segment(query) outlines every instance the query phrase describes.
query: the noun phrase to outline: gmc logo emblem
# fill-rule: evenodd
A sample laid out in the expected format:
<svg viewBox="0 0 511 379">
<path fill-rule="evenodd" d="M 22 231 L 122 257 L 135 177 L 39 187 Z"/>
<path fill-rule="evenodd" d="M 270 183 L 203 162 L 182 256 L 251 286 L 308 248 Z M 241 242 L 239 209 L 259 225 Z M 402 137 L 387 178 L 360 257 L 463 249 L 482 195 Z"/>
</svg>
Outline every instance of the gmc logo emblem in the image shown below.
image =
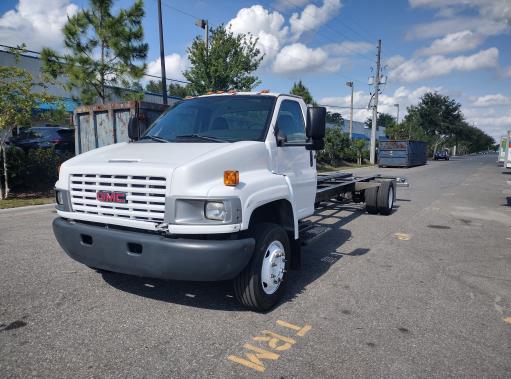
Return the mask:
<svg viewBox="0 0 511 379">
<path fill-rule="evenodd" d="M 126 193 L 120 192 L 98 191 L 96 194 L 96 199 L 101 202 L 121 203 L 125 203 L 127 202 L 126 197 Z"/>
</svg>

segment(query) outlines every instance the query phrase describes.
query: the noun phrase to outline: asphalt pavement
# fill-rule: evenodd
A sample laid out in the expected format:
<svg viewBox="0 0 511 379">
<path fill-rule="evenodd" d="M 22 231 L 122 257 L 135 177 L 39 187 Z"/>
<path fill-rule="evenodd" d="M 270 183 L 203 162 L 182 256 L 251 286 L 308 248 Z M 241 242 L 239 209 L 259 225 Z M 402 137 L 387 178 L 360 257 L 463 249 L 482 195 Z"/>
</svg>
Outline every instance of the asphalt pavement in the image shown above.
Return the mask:
<svg viewBox="0 0 511 379">
<path fill-rule="evenodd" d="M 511 171 L 495 166 L 496 155 L 462 157 L 408 169 L 385 169 L 365 168 L 354 171 L 361 175 L 376 171 L 409 177 L 410 188 L 398 188 L 396 207 L 391 216 L 367 215 L 359 205 L 328 204 L 311 219 L 332 230 L 305 248 L 303 271 L 290 271 L 287 296 L 276 308 L 265 314 L 246 311 L 236 303 L 230 283 L 205 283 L 162 281 L 94 271 L 68 258 L 58 245 L 51 230 L 51 222 L 56 215 L 51 207 L 34 207 L 0 212 L 0 377 L 42 377 L 46 378 L 119 377 L 186 377 L 361 378 L 378 377 L 393 378 L 438 377 L 511 378 L 511 205 Z"/>
</svg>

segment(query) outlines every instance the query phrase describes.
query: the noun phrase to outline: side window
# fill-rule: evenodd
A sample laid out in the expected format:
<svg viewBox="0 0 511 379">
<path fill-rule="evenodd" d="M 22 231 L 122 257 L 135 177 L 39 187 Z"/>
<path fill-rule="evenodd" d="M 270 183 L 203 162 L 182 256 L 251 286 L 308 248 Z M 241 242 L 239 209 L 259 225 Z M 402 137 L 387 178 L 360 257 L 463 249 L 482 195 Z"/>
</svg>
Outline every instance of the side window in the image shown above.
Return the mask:
<svg viewBox="0 0 511 379">
<path fill-rule="evenodd" d="M 305 141 L 305 125 L 302 113 L 301 108 L 298 102 L 290 100 L 284 100 L 281 104 L 277 120 L 277 127 L 286 134 L 288 142 L 299 142 Z"/>
</svg>

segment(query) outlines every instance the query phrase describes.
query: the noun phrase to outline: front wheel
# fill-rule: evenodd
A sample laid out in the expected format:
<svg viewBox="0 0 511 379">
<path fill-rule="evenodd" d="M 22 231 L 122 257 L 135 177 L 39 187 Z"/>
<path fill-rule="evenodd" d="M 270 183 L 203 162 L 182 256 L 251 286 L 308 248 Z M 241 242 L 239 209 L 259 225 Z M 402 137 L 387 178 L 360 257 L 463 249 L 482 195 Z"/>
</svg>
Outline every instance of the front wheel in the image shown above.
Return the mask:
<svg viewBox="0 0 511 379">
<path fill-rule="evenodd" d="M 247 266 L 234 280 L 234 292 L 237 299 L 241 304 L 248 308 L 258 311 L 265 311 L 273 307 L 279 300 L 284 292 L 285 283 L 290 257 L 290 244 L 287 234 L 283 228 L 278 225 L 269 223 L 263 223 L 255 225 L 252 235 L 256 242 L 253 255 Z"/>
</svg>

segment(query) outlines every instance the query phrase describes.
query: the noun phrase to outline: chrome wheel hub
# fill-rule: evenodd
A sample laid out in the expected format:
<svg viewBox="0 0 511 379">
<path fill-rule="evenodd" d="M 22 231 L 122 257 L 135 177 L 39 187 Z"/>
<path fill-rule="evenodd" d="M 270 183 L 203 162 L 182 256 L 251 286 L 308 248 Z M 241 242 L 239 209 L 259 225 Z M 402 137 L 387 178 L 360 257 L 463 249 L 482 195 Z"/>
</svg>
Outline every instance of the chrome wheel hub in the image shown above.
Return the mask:
<svg viewBox="0 0 511 379">
<path fill-rule="evenodd" d="M 268 246 L 263 259 L 261 275 L 261 281 L 264 293 L 271 295 L 276 292 L 283 280 L 284 273 L 286 272 L 285 265 L 286 260 L 284 247 L 280 241 L 274 241 L 268 245 Z"/>
</svg>

